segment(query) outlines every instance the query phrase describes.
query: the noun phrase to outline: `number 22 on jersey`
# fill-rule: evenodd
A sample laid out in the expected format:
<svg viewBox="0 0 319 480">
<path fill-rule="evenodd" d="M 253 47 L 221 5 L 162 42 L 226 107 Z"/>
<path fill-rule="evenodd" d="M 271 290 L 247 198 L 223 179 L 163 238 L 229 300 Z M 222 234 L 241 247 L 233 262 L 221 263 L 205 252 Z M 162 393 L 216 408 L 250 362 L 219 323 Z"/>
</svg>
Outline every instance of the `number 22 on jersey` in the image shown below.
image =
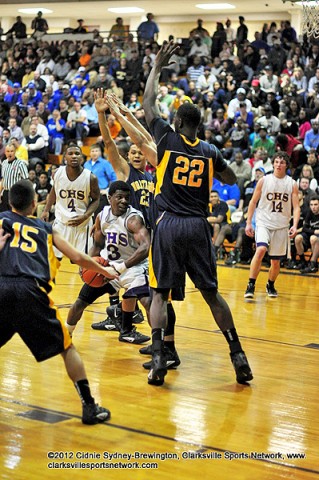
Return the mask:
<svg viewBox="0 0 319 480">
<path fill-rule="evenodd" d="M 175 167 L 173 175 L 173 183 L 180 185 L 199 188 L 202 184 L 202 180 L 200 177 L 204 170 L 204 162 L 199 159 L 195 159 L 191 160 L 186 157 L 178 156 L 175 163 L 179 165 Z"/>
</svg>

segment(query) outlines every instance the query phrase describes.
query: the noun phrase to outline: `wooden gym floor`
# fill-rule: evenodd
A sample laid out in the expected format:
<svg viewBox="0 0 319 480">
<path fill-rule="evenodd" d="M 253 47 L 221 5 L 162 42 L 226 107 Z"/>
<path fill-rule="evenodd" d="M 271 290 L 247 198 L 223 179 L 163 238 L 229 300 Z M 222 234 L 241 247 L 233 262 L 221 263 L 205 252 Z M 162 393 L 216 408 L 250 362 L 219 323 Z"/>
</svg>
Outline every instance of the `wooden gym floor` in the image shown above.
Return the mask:
<svg viewBox="0 0 319 480">
<path fill-rule="evenodd" d="M 188 281 L 186 302 L 174 304 L 177 313 L 176 342 L 182 363 L 176 371 L 169 371 L 164 387 L 147 386 L 147 373 L 140 365 L 149 358 L 138 354 L 139 346 L 119 343 L 115 332 L 102 332 L 91 329 L 90 324 L 105 319 L 106 298 L 89 307 L 74 333 L 74 341 L 85 362 L 93 393 L 97 401 L 111 409 L 112 417 L 109 423 L 95 426 L 83 426 L 80 420 L 81 409 L 77 393 L 65 373 L 62 358 L 55 358 L 38 365 L 17 336 L 0 351 L 0 478 L 9 480 L 58 479 L 98 480 L 102 479 L 193 479 L 198 478 L 220 480 L 231 478 L 239 480 L 319 479 L 318 374 L 319 349 L 318 298 L 318 276 L 304 276 L 283 270 L 276 284 L 280 294 L 277 299 L 267 298 L 265 292 L 267 273 L 263 271 L 258 278 L 255 299 L 251 301 L 244 300 L 243 295 L 248 277 L 248 267 L 227 267 L 220 265 L 219 270 L 220 292 L 225 296 L 233 312 L 237 328 L 255 377 L 250 386 L 241 386 L 236 383 L 225 340 L 218 330 L 197 290 Z M 64 318 L 76 297 L 82 283 L 75 267 L 64 259 L 53 296 Z M 145 321 L 138 328 L 144 333 L 150 333 Z"/>
</svg>

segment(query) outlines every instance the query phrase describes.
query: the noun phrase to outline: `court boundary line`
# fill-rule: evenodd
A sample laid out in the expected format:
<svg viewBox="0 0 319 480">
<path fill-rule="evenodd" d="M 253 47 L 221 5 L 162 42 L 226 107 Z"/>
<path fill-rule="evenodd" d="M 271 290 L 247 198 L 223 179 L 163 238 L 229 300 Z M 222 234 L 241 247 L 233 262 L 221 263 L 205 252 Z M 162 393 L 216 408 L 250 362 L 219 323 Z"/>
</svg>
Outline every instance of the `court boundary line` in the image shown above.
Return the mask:
<svg viewBox="0 0 319 480">
<path fill-rule="evenodd" d="M 156 438 L 189 446 L 198 447 L 198 450 L 193 453 L 203 453 L 209 451 L 223 453 L 229 452 L 235 454 L 241 454 L 239 452 L 209 445 L 201 444 L 196 443 L 170 436 L 138 429 L 135 428 L 107 422 L 99 424 L 101 426 L 113 428 L 130 432 L 140 435 L 144 435 L 149 437 Z M 0 402 L 2 402 L 35 409 L 52 414 L 53 413 L 68 417 L 67 419 L 81 419 L 80 416 L 52 409 L 41 407 L 16 400 L 0 397 Z M 281 467 L 285 469 L 300 471 L 319 475 L 319 470 L 316 470 L 287 463 L 282 463 L 274 461 L 270 459 L 256 458 L 250 459 L 253 463 L 255 461 Z M 233 459 L 238 460 L 240 459 Z"/>
</svg>

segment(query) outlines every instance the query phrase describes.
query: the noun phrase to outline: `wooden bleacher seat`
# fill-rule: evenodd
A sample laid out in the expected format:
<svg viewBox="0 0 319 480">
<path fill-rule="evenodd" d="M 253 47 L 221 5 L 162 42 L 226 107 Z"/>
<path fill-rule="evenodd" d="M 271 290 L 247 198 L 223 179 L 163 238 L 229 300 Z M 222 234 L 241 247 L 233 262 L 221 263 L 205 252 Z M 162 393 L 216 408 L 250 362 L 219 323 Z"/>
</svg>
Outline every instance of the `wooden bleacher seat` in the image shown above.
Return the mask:
<svg viewBox="0 0 319 480">
<path fill-rule="evenodd" d="M 87 137 L 83 140 L 83 146 L 91 146 L 93 144 L 97 143 L 98 136 L 97 138 L 96 136 L 92 137 L 89 136 Z"/>
<path fill-rule="evenodd" d="M 62 162 L 63 155 L 48 154 L 48 162 L 46 163 L 51 164 L 60 165 Z"/>
</svg>

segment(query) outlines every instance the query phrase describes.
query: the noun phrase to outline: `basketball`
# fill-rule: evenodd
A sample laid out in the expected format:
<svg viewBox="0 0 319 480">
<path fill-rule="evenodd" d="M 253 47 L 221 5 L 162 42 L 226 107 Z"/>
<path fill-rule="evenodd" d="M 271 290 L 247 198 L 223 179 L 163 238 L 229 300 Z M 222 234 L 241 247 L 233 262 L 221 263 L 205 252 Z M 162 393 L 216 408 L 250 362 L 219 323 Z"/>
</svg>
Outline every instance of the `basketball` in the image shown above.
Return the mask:
<svg viewBox="0 0 319 480">
<path fill-rule="evenodd" d="M 109 280 L 104 276 L 94 271 L 84 268 L 80 268 L 80 272 L 79 272 L 82 279 L 87 285 L 97 288 L 102 286 Z M 98 256 L 96 256 L 91 258 L 103 266 L 108 266 L 109 264 L 108 260 Z"/>
</svg>

